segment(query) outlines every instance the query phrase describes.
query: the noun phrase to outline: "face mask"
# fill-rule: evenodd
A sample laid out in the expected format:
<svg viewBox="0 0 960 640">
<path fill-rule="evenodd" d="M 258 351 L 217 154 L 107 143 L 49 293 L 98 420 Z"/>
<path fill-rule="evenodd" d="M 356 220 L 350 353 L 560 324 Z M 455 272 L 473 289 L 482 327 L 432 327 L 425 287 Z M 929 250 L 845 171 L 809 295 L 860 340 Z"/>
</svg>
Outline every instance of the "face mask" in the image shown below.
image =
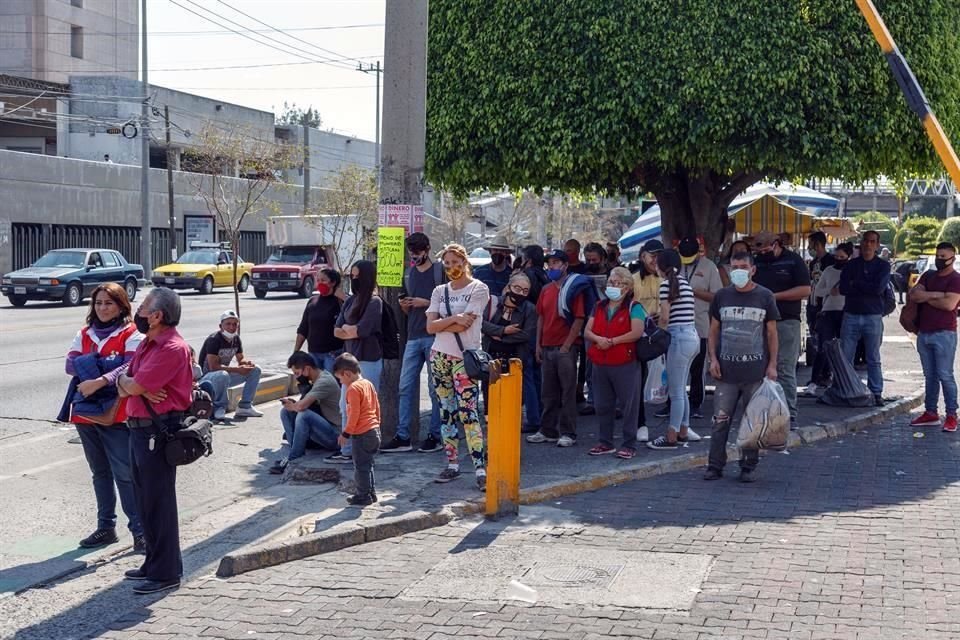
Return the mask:
<svg viewBox="0 0 960 640">
<path fill-rule="evenodd" d="M 745 286 L 749 282 L 750 276 L 749 270 L 745 269 L 733 269 L 730 274 L 730 280 L 736 287 L 741 288 Z"/>
<path fill-rule="evenodd" d="M 600 272 L 600 264 L 588 264 L 585 269 L 587 273 L 596 274 Z"/>
<path fill-rule="evenodd" d="M 332 292 L 332 288 L 330 284 L 326 283 L 318 283 L 316 289 L 317 293 L 322 296 L 328 296 Z"/>
<path fill-rule="evenodd" d="M 491 257 L 491 261 L 493 265 L 498 266 L 502 265 L 506 257 L 501 254 L 493 254 Z"/>
<path fill-rule="evenodd" d="M 360 288 L 360 282 L 359 278 L 351 278 L 351 293 L 356 294 Z"/>
<path fill-rule="evenodd" d="M 836 259 L 834 262 L 834 266 L 839 269 L 842 269 L 848 261 L 847 259 Z"/>
<path fill-rule="evenodd" d="M 565 253 L 567 253 L 568 259 L 569 261 L 574 263 L 578 262 L 579 258 L 579 253 L 575 251 L 569 251 Z"/>
<path fill-rule="evenodd" d="M 414 267 L 422 265 L 426 262 L 427 258 L 426 254 L 416 257 L 412 258 L 410 264 Z"/>
<path fill-rule="evenodd" d="M 233 333 L 222 330 L 221 329 L 221 334 L 228 340 L 232 340 L 238 335 L 237 333 Z"/>
<path fill-rule="evenodd" d="M 506 296 L 513 304 L 515 306 L 520 307 L 527 298 L 527 296 L 516 293 L 512 291 L 508 291 Z"/>
<path fill-rule="evenodd" d="M 614 301 L 618 301 L 622 298 L 623 294 L 622 290 L 618 287 L 608 286 L 605 290 L 606 297 L 610 300 Z"/>
<path fill-rule="evenodd" d="M 458 280 L 462 278 L 465 272 L 464 268 L 459 265 L 451 267 L 445 269 L 445 272 L 449 280 L 454 281 Z"/>
<path fill-rule="evenodd" d="M 775 258 L 773 250 L 765 252 L 759 252 L 755 253 L 755 260 L 759 262 L 772 262 Z"/>
<path fill-rule="evenodd" d="M 953 263 L 954 258 L 946 259 L 935 258 L 935 266 L 938 271 L 944 270 Z"/>
<path fill-rule="evenodd" d="M 548 278 L 552 281 L 557 281 L 563 277 L 564 273 L 564 269 L 548 269 L 547 274 Z"/>
<path fill-rule="evenodd" d="M 138 314 L 134 316 L 134 322 L 137 329 L 140 333 L 145 334 L 149 331 L 150 325 L 147 317 L 142 316 Z"/>
<path fill-rule="evenodd" d="M 310 384 L 310 380 L 307 376 L 303 375 L 296 377 L 296 382 L 300 385 L 305 385 Z"/>
</svg>

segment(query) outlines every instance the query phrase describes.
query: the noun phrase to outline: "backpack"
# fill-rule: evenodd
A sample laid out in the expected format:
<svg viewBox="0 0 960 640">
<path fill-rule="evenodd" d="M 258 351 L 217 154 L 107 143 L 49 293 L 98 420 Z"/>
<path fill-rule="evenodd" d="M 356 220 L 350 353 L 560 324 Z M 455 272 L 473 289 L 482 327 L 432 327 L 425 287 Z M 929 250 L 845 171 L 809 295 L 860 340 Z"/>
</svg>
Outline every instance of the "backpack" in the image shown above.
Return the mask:
<svg viewBox="0 0 960 640">
<path fill-rule="evenodd" d="M 883 294 L 883 301 L 884 305 L 883 310 L 883 317 L 887 316 L 893 313 L 897 308 L 897 302 L 893 282 L 889 282 Z"/>
<path fill-rule="evenodd" d="M 382 305 L 381 326 L 381 333 L 382 355 L 382 359 L 400 359 L 400 346 L 399 325 L 394 310 L 391 305 L 381 298 Z"/>
</svg>

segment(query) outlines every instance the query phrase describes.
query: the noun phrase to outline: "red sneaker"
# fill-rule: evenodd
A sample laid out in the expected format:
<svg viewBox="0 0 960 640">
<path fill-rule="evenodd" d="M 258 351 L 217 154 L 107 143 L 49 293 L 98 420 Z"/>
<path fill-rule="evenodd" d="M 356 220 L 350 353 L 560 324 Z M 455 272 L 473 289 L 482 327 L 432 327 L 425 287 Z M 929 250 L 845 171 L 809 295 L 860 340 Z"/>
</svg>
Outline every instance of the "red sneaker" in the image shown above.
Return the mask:
<svg viewBox="0 0 960 640">
<path fill-rule="evenodd" d="M 923 414 L 911 421 L 910 425 L 911 427 L 930 426 L 939 426 L 941 422 L 938 414 L 934 412 L 926 411 Z"/>
<path fill-rule="evenodd" d="M 958 424 L 956 415 L 948 415 L 945 420 L 943 424 L 943 431 L 952 433 L 957 431 Z"/>
</svg>

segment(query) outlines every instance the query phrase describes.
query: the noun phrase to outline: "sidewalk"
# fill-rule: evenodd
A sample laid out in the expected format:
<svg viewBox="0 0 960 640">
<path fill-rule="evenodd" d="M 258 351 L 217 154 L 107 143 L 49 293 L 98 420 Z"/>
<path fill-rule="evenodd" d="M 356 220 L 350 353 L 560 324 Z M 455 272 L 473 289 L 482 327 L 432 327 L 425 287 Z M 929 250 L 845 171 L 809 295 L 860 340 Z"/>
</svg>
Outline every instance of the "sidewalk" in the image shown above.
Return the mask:
<svg viewBox="0 0 960 640">
<path fill-rule="evenodd" d="M 444 527 L 377 542 L 223 580 L 197 580 L 119 620 L 98 638 L 116 640 L 178 638 L 389 638 L 427 640 L 484 638 L 589 640 L 630 637 L 687 640 L 750 638 L 804 640 L 823 639 L 876 640 L 895 639 L 953 640 L 960 636 L 960 565 L 956 562 L 960 533 L 960 439 L 932 428 L 918 440 L 903 417 L 870 430 L 762 460 L 757 484 L 742 485 L 732 477 L 706 484 L 695 470 L 631 483 L 523 509 L 519 518 L 494 523 L 475 516 Z M 533 589 L 529 602 L 517 601 L 511 579 Z"/>
</svg>

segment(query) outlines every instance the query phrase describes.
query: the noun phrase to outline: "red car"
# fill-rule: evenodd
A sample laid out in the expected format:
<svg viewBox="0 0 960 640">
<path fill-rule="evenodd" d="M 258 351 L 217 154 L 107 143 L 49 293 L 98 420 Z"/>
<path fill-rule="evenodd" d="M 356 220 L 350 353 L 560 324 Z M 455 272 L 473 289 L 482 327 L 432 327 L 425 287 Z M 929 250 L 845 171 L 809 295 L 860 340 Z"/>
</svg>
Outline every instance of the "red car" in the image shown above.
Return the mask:
<svg viewBox="0 0 960 640">
<path fill-rule="evenodd" d="M 328 265 L 335 267 L 335 260 L 333 248 L 328 246 L 302 245 L 289 245 L 291 246 L 276 247 L 265 263 L 256 265 L 251 269 L 251 278 L 255 296 L 262 299 L 270 292 L 297 292 L 300 297 L 310 297 L 314 291 L 316 282 L 316 275 L 320 267 Z"/>
</svg>

